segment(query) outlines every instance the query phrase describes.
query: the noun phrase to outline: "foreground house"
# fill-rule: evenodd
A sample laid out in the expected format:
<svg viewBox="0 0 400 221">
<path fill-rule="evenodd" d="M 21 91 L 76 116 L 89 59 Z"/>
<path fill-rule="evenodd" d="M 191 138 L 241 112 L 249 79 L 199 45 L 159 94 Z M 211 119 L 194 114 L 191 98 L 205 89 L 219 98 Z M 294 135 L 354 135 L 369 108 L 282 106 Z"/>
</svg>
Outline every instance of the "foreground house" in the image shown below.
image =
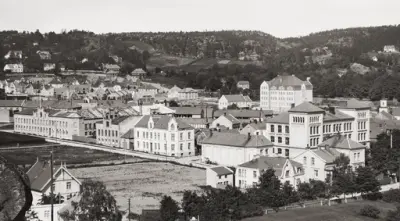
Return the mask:
<svg viewBox="0 0 400 221">
<path fill-rule="evenodd" d="M 234 180 L 234 172 L 230 169 L 227 167 L 219 166 L 215 166 L 217 167 L 207 168 L 206 173 L 206 184 L 214 188 L 219 188 L 224 189 L 227 185 L 233 186 Z"/>
<path fill-rule="evenodd" d="M 260 156 L 260 157 L 244 163 L 237 166 L 236 171 L 235 177 L 236 181 L 235 183 L 238 187 L 243 189 L 250 188 L 255 186 L 259 183 L 259 179 L 263 172 L 269 169 L 275 169 L 275 174 L 279 180 L 283 183 L 287 182 L 295 187 L 300 183 L 304 181 L 304 175 L 303 166 L 299 163 L 290 159 L 281 157 L 276 157 Z"/>
<path fill-rule="evenodd" d="M 210 135 L 201 142 L 202 146 L 202 161 L 208 163 L 212 162 L 219 165 L 230 166 L 235 166 L 249 161 L 260 155 L 267 155 L 270 151 L 273 145 L 265 136 L 261 135 L 257 135 L 253 136 L 249 134 L 248 135 L 233 133 L 211 132 Z"/>
<path fill-rule="evenodd" d="M 194 128 L 180 120 L 181 119 L 164 115 L 162 116 L 146 115 L 137 123 L 134 129 L 135 138 L 135 143 L 134 150 L 161 155 L 181 157 L 195 155 L 194 138 L 195 140 Z"/>
</svg>

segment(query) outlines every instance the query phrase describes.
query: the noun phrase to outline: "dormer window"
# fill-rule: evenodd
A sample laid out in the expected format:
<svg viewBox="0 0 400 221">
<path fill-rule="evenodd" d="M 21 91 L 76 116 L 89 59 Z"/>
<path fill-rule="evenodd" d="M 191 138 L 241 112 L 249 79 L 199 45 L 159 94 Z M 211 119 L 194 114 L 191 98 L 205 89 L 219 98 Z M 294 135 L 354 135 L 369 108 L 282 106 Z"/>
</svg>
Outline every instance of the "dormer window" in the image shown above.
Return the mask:
<svg viewBox="0 0 400 221">
<path fill-rule="evenodd" d="M 170 126 L 170 130 L 175 130 L 175 124 L 171 124 Z"/>
</svg>

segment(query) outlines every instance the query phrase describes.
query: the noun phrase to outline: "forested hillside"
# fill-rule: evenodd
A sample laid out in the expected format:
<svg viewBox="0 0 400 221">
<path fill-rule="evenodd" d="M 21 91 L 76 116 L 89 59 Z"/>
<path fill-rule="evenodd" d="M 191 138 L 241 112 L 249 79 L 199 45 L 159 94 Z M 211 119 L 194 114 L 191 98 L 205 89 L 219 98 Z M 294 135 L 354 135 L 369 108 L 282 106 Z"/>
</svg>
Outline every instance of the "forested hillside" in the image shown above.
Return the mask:
<svg viewBox="0 0 400 221">
<path fill-rule="evenodd" d="M 101 63 L 118 63 L 121 67 L 121 75 L 126 74 L 138 67 L 157 71 L 150 76 L 154 81 L 167 82 L 176 82 L 180 87 L 188 86 L 196 88 L 203 88 L 213 91 L 221 89 L 223 93 L 237 93 L 236 82 L 240 80 L 250 80 L 253 98 L 257 99 L 258 89 L 261 82 L 283 73 L 294 74 L 302 79 L 310 76 L 317 95 L 329 97 L 338 96 L 346 96 L 378 99 L 384 96 L 389 98 L 400 97 L 400 76 L 399 72 L 400 54 L 395 52 L 390 53 L 382 52 L 385 45 L 400 47 L 400 26 L 383 26 L 379 27 L 357 28 L 326 31 L 298 38 L 279 39 L 265 33 L 256 31 L 177 32 L 159 33 L 113 33 L 100 35 L 84 31 L 73 31 L 58 33 L 23 32 L 7 31 L 0 32 L 0 65 L 23 62 L 26 72 L 40 72 L 43 62 L 36 53 L 39 50 L 49 51 L 52 55 L 51 62 L 70 70 L 83 69 L 101 70 Z M 3 55 L 7 54 L 11 50 L 22 50 L 24 58 L 13 58 L 5 59 Z M 112 59 L 111 56 L 118 57 L 118 60 Z"/>
</svg>

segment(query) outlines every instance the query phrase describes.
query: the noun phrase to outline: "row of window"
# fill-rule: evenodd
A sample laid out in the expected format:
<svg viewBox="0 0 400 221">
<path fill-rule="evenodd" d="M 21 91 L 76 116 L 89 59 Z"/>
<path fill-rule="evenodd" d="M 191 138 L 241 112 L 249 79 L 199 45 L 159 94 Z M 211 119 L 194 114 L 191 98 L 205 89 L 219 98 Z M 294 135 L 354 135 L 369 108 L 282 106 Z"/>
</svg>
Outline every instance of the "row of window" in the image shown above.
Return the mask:
<svg viewBox="0 0 400 221">
<path fill-rule="evenodd" d="M 15 118 L 15 123 L 26 124 L 30 124 L 48 126 L 53 126 L 64 127 L 68 127 L 68 121 L 62 121 L 43 119 L 39 119 L 21 118 Z M 76 124 L 75 125 L 76 127 Z"/>
<path fill-rule="evenodd" d="M 311 157 L 311 163 L 310 161 L 311 165 L 310 163 L 311 166 L 315 166 L 315 158 L 313 157 Z M 306 166 L 308 162 L 307 163 L 307 158 L 305 155 L 303 158 L 303 165 Z"/>
<path fill-rule="evenodd" d="M 320 116 L 313 116 L 311 117 L 310 118 L 310 123 L 314 123 L 319 122 L 320 118 Z"/>
<path fill-rule="evenodd" d="M 367 118 L 367 112 L 361 112 L 359 113 L 358 114 L 358 118 Z"/>
<path fill-rule="evenodd" d="M 292 122 L 295 123 L 304 123 L 305 122 L 305 118 L 303 117 L 293 117 Z"/>
<path fill-rule="evenodd" d="M 277 138 L 277 142 L 278 144 L 282 144 L 283 142 L 282 137 L 278 136 Z M 290 139 L 289 137 L 285 137 L 285 145 L 289 145 L 290 143 Z M 270 141 L 273 143 L 275 143 L 275 136 L 270 136 Z"/>
<path fill-rule="evenodd" d="M 142 149 L 147 149 L 151 151 L 153 151 L 153 146 L 154 148 L 154 150 L 161 150 L 161 146 L 160 143 L 144 142 L 143 140 L 142 145 L 143 146 L 140 146 L 140 142 L 138 140 L 137 143 L 138 148 L 142 147 Z M 182 143 L 180 143 L 179 148 L 180 146 L 180 151 L 183 151 L 184 147 L 184 144 Z M 171 144 L 171 151 L 175 151 L 175 144 Z M 187 146 L 188 150 L 191 150 L 191 143 L 188 143 Z M 164 151 L 167 151 L 167 144 L 164 144 Z"/>
<path fill-rule="evenodd" d="M 364 132 L 362 133 L 358 133 L 358 141 L 365 141 L 366 139 L 366 133 Z"/>
<path fill-rule="evenodd" d="M 147 132 L 143 131 L 142 134 L 142 139 L 153 139 L 153 134 L 155 140 L 161 140 L 161 133 L 159 132 Z M 189 132 L 187 132 L 187 140 L 193 139 L 192 138 L 192 134 L 189 130 Z M 179 140 L 184 140 L 184 132 L 180 132 L 179 135 Z M 171 141 L 175 141 L 175 133 L 171 133 Z M 138 130 L 136 134 L 138 139 L 139 137 L 140 139 L 140 133 Z M 162 133 L 164 134 L 164 140 L 167 140 L 167 135 L 166 133 Z"/>
<path fill-rule="evenodd" d="M 360 161 L 360 152 L 356 153 L 353 154 L 354 160 L 355 161 Z"/>
<path fill-rule="evenodd" d="M 311 138 L 309 142 L 309 145 L 312 147 L 317 146 L 319 143 L 319 138 Z"/>
<path fill-rule="evenodd" d="M 311 126 L 310 129 L 310 135 L 315 135 L 319 134 L 319 126 Z"/>
<path fill-rule="evenodd" d="M 282 133 L 282 125 L 278 125 L 277 128 L 277 133 Z M 275 131 L 275 125 L 270 125 L 270 132 L 274 133 Z M 289 133 L 289 126 L 285 126 L 285 133 Z"/>
<path fill-rule="evenodd" d="M 87 129 L 91 130 L 93 128 L 95 131 L 96 127 L 96 124 L 94 123 L 92 124 L 90 123 L 86 124 L 85 125 L 85 130 L 89 130 Z M 93 124 L 93 127 L 92 126 Z"/>
<path fill-rule="evenodd" d="M 68 130 L 58 129 L 55 130 L 54 128 L 51 129 L 47 127 L 30 126 L 20 125 L 15 125 L 15 128 L 18 130 L 30 132 L 37 133 L 48 133 L 50 136 L 52 131 L 53 133 L 63 135 L 68 135 Z"/>
<path fill-rule="evenodd" d="M 98 136 L 114 137 L 119 137 L 118 132 L 117 130 L 112 130 L 102 129 L 98 129 L 97 132 Z"/>
<path fill-rule="evenodd" d="M 362 121 L 364 122 L 358 122 L 358 130 L 365 130 L 366 128 L 366 121 Z"/>
</svg>

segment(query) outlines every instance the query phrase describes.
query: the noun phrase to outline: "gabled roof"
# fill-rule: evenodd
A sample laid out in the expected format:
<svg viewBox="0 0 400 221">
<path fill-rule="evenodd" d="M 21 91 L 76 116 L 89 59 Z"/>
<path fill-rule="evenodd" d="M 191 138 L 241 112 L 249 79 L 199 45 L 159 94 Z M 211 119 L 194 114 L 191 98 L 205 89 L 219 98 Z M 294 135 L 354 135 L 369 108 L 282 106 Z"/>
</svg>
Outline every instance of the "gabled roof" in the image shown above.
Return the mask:
<svg viewBox="0 0 400 221">
<path fill-rule="evenodd" d="M 329 113 L 331 112 L 326 112 L 323 119 L 324 122 L 342 121 L 345 120 L 354 120 L 354 117 L 352 117 L 339 111 L 335 111 L 335 114 Z"/>
<path fill-rule="evenodd" d="M 326 140 L 317 146 L 324 147 L 334 148 L 345 149 L 363 149 L 367 148 L 363 145 L 349 138 L 342 136 L 335 136 Z"/>
<path fill-rule="evenodd" d="M 288 161 L 290 162 L 292 167 L 296 167 L 292 169 L 294 170 L 294 171 L 297 175 L 297 169 L 295 168 L 303 168 L 302 164 L 296 162 L 283 157 L 274 157 L 260 156 L 260 157 L 244 163 L 239 165 L 238 167 L 248 168 L 261 170 L 274 169 L 275 171 L 275 175 L 279 177 L 280 176 L 282 175 L 282 171 L 284 170 L 284 167 Z"/>
<path fill-rule="evenodd" d="M 238 81 L 237 84 L 240 85 L 249 85 L 249 81 Z"/>
<path fill-rule="evenodd" d="M 257 130 L 265 130 L 266 128 L 266 124 L 264 123 L 251 123 L 246 126 L 247 127 L 251 127 Z"/>
<path fill-rule="evenodd" d="M 127 119 L 131 117 L 129 116 L 120 116 L 116 118 L 114 119 L 113 119 L 111 123 L 115 125 L 117 125 L 121 123 Z"/>
<path fill-rule="evenodd" d="M 284 87 L 286 90 L 288 87 L 292 87 L 294 89 L 300 89 L 303 84 L 307 87 L 305 88 L 311 90 L 313 87 L 311 83 L 307 81 L 303 81 L 298 78 L 294 75 L 278 75 L 278 76 L 271 80 L 267 82 L 266 83 L 271 87 L 275 87 L 279 88 L 280 87 Z"/>
<path fill-rule="evenodd" d="M 24 102 L 23 100 L 0 100 L 0 107 L 22 107 L 22 106 Z"/>
<path fill-rule="evenodd" d="M 200 107 L 169 107 L 174 110 L 175 110 L 175 114 L 178 115 L 191 115 L 189 114 L 196 115 L 200 115 L 202 112 L 202 108 Z"/>
<path fill-rule="evenodd" d="M 219 117 L 224 117 L 229 120 L 232 124 L 239 124 L 242 122 L 240 121 L 232 115 L 230 114 L 225 114 L 227 115 L 223 115 Z"/>
<path fill-rule="evenodd" d="M 130 73 L 135 75 L 140 74 L 146 74 L 146 73 L 143 69 L 139 68 L 138 68 L 134 70 Z"/>
<path fill-rule="evenodd" d="M 235 95 L 221 95 L 226 98 L 228 102 L 246 102 L 246 100 L 243 95 L 239 94 Z"/>
<path fill-rule="evenodd" d="M 329 148 L 324 149 L 320 148 L 322 149 L 314 149 L 312 150 L 313 152 L 314 153 L 324 161 L 325 161 L 326 164 L 330 164 L 333 163 L 336 158 L 340 156 L 340 152 L 337 151 L 337 150 Z"/>
<path fill-rule="evenodd" d="M 289 113 L 287 112 L 282 112 L 282 113 L 272 118 L 267 119 L 266 122 L 269 123 L 287 124 L 289 124 Z"/>
<path fill-rule="evenodd" d="M 216 167 L 210 168 L 212 170 L 219 176 L 227 175 L 232 174 L 233 174 L 233 171 L 226 167 L 220 166 Z"/>
<path fill-rule="evenodd" d="M 135 127 L 144 128 L 148 128 L 148 123 L 150 119 L 150 116 L 153 120 L 155 129 L 159 129 L 168 130 L 168 123 L 174 118 L 177 123 L 177 126 L 178 130 L 187 130 L 194 129 L 194 128 L 178 118 L 171 117 L 166 115 L 158 116 L 156 116 L 144 115 L 141 120 L 137 123 Z"/>
<path fill-rule="evenodd" d="M 346 106 L 342 106 L 339 108 L 344 109 L 370 109 L 371 107 L 366 103 L 353 98 L 354 99 L 351 99 L 347 101 Z"/>
<path fill-rule="evenodd" d="M 273 145 L 265 136 L 261 135 L 250 135 L 252 136 L 241 134 L 235 133 L 213 132 L 211 133 L 209 137 L 205 138 L 202 142 L 202 144 L 220 145 L 224 146 L 245 147 L 243 148 L 256 147 L 269 147 Z"/>
<path fill-rule="evenodd" d="M 197 91 L 192 88 L 185 88 L 181 90 L 180 89 L 179 93 L 197 93 Z"/>
<path fill-rule="evenodd" d="M 134 130 L 133 129 L 129 129 L 126 133 L 121 136 L 121 138 L 126 139 L 133 139 L 134 137 Z"/>
<path fill-rule="evenodd" d="M 322 109 L 308 102 L 304 102 L 294 107 L 289 110 L 289 112 L 304 113 L 322 113 L 326 112 Z"/>
<path fill-rule="evenodd" d="M 14 114 L 16 115 L 33 115 L 33 113 L 37 110 L 33 108 L 27 108 L 25 109 L 24 109 L 21 111 L 17 113 Z"/>
</svg>

